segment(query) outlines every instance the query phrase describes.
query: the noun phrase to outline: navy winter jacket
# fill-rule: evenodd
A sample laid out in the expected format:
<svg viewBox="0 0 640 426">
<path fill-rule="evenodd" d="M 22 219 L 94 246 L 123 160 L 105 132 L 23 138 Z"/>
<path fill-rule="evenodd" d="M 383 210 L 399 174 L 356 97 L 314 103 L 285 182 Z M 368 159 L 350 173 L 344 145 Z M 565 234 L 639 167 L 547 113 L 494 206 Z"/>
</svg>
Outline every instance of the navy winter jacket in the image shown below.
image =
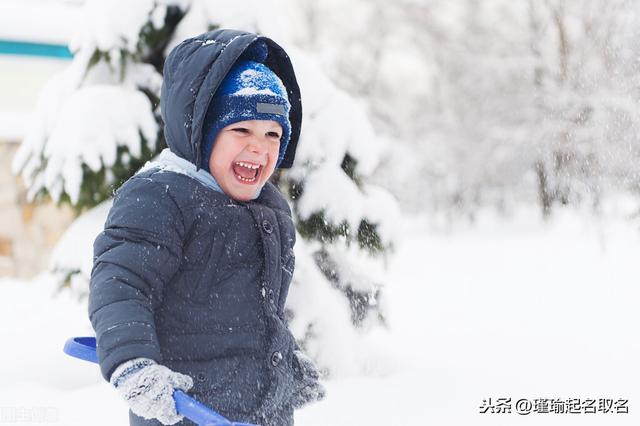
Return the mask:
<svg viewBox="0 0 640 426">
<path fill-rule="evenodd" d="M 95 240 L 88 313 L 96 332 L 98 356 L 102 373 L 107 381 L 118 365 L 132 358 L 146 357 L 193 378 L 195 383 L 189 394 L 233 420 L 276 425 L 292 424 L 291 394 L 302 380 L 292 352 L 296 344 L 284 321 L 284 306 L 294 267 L 293 249 L 295 234 L 289 206 L 276 187 L 268 182 L 257 199 L 247 202 L 236 201 L 185 174 L 152 166 L 128 180 L 117 192 L 103 232 Z M 283 49 L 269 39 L 252 34 L 226 30 L 217 30 L 183 42 L 172 51 L 165 64 L 161 104 L 167 142 L 172 152 L 195 165 L 200 165 L 203 122 L 211 97 L 231 66 L 255 40 L 264 40 L 270 48 L 266 63 L 281 79 L 287 88 L 291 106 L 291 138 L 282 167 L 291 167 L 300 131 L 301 113 L 300 94 L 290 61 Z M 157 425 L 158 421 L 146 421 L 130 413 L 131 425 Z M 193 424 L 186 419 L 179 424 Z"/>
</svg>

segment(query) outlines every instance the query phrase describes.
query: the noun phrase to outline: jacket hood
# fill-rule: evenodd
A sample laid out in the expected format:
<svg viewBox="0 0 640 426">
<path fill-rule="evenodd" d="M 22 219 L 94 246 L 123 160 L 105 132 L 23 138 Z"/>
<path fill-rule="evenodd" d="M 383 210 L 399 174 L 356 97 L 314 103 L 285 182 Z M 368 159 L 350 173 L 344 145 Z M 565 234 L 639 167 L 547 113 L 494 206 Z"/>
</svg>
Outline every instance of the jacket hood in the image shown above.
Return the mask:
<svg viewBox="0 0 640 426">
<path fill-rule="evenodd" d="M 201 146 L 206 114 L 213 96 L 221 82 L 234 64 L 254 42 L 261 40 L 267 45 L 268 53 L 264 62 L 282 81 L 286 88 L 291 108 L 289 114 L 291 133 L 288 146 L 279 168 L 290 168 L 293 162 L 301 128 L 302 111 L 300 91 L 289 56 L 280 46 L 269 38 L 242 31 L 219 29 L 184 40 L 171 51 L 164 64 L 163 79 L 160 104 L 166 142 L 171 151 L 199 167 L 201 163 Z"/>
</svg>

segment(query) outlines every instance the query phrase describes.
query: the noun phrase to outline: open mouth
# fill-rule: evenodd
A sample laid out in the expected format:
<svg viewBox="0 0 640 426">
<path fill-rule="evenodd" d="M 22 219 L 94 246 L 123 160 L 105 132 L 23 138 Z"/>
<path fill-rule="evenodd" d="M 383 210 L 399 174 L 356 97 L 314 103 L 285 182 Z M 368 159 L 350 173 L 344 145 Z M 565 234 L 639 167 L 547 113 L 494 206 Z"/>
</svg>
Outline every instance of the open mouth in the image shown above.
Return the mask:
<svg viewBox="0 0 640 426">
<path fill-rule="evenodd" d="M 261 173 L 263 166 L 259 164 L 243 161 L 239 161 L 232 164 L 232 169 L 235 176 L 239 181 L 243 183 L 250 184 L 255 183 L 258 179 Z"/>
</svg>

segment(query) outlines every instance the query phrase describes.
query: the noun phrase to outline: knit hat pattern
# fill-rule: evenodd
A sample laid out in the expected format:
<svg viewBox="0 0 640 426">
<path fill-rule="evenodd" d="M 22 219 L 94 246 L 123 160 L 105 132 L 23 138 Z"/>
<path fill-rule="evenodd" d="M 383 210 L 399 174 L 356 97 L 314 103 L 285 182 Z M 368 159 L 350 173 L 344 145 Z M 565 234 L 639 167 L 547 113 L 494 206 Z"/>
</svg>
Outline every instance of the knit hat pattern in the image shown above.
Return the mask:
<svg viewBox="0 0 640 426">
<path fill-rule="evenodd" d="M 236 122 L 248 120 L 271 120 L 277 122 L 281 125 L 283 131 L 276 168 L 284 158 L 291 132 L 291 126 L 289 120 L 290 105 L 286 88 L 277 75 L 264 64 L 251 60 L 240 60 L 232 68 L 225 77 L 216 91 L 207 111 L 205 129 L 202 148 L 203 152 L 201 168 L 209 171 L 209 159 L 216 138 L 221 129 Z"/>
</svg>

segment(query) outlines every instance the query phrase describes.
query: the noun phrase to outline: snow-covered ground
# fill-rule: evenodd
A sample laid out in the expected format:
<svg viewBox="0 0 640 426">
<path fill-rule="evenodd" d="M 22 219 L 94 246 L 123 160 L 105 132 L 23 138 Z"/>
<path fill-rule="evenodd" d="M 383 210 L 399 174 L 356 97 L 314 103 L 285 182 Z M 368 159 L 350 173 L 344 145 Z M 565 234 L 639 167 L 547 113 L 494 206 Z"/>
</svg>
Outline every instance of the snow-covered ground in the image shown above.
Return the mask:
<svg viewBox="0 0 640 426">
<path fill-rule="evenodd" d="M 380 351 L 366 376 L 333 378 L 327 382 L 328 399 L 296 413 L 297 425 L 542 425 L 639 425 L 640 373 L 638 262 L 640 255 L 640 230 L 627 218 L 600 220 L 570 212 L 557 214 L 549 223 L 540 222 L 536 213 L 522 213 L 506 219 L 490 214 L 480 215 L 474 225 L 459 224 L 444 231 L 425 218 L 407 218 L 397 256 L 389 263 L 387 297 L 390 330 L 374 336 Z M 96 366 L 65 357 L 60 349 L 68 336 L 92 334 L 83 305 L 66 293 L 52 297 L 54 290 L 46 274 L 28 283 L 6 279 L 0 280 L 0 341 L 3 349 L 0 356 L 0 424 L 126 425 L 126 407 L 100 376 Z M 519 399 L 596 399 L 621 399 L 627 399 L 628 414 L 574 414 L 516 413 L 515 401 Z M 487 398 L 512 398 L 512 414 L 480 414 L 480 407 Z"/>
</svg>

